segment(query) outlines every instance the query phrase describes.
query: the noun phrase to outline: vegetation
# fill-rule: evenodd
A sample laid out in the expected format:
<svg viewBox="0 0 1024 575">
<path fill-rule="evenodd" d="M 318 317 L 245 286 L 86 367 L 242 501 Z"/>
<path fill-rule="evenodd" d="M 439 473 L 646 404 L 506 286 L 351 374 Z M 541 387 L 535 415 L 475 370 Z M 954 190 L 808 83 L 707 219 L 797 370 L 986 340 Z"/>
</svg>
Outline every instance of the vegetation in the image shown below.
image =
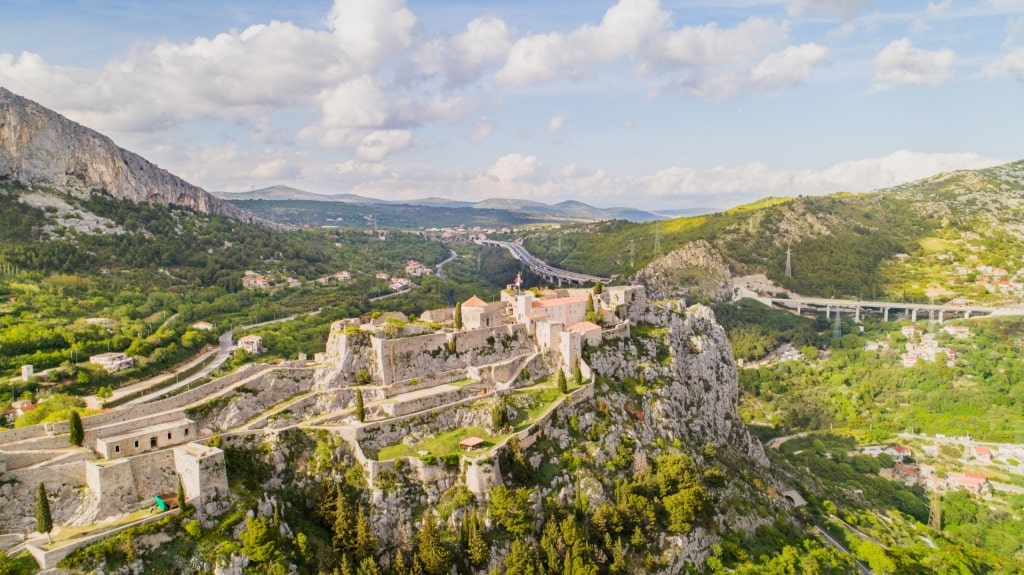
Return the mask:
<svg viewBox="0 0 1024 575">
<path fill-rule="evenodd" d="M 72 410 L 69 419 L 69 441 L 74 446 L 81 447 L 84 439 L 84 431 L 82 421 L 77 411 Z"/>
<path fill-rule="evenodd" d="M 47 493 L 43 481 L 38 484 L 35 513 L 36 531 L 40 533 L 45 533 L 48 537 L 53 528 L 53 521 Z"/>
</svg>

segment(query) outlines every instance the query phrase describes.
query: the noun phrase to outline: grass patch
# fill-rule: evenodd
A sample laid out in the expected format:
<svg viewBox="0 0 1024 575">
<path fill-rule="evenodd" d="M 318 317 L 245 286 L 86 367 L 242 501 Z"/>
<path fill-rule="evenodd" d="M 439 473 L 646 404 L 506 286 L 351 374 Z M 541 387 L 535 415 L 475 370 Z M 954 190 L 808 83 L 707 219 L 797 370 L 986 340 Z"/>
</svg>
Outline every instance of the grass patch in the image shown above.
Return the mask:
<svg viewBox="0 0 1024 575">
<path fill-rule="evenodd" d="M 381 461 L 395 459 L 408 456 L 419 456 L 419 451 L 427 451 L 432 456 L 442 457 L 446 455 L 459 454 L 479 454 L 485 452 L 504 440 L 508 436 L 491 437 L 483 427 L 469 427 L 443 432 L 431 438 L 425 438 L 421 441 L 411 445 L 405 443 L 383 447 L 378 453 L 377 459 Z M 459 442 L 469 437 L 478 437 L 485 440 L 485 444 L 477 449 L 466 451 L 459 447 Z"/>
</svg>

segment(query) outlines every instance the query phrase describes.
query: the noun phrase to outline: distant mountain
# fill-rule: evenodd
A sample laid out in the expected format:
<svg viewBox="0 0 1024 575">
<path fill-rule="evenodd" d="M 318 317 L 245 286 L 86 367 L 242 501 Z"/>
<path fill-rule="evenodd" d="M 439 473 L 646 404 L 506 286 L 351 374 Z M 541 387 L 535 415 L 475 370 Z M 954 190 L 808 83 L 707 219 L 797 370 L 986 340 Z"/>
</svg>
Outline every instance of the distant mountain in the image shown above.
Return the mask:
<svg viewBox="0 0 1024 575">
<path fill-rule="evenodd" d="M 574 200 L 566 201 L 553 205 L 535 201 L 509 198 L 491 198 L 478 202 L 470 202 L 437 197 L 409 200 L 385 200 L 350 194 L 316 194 L 281 185 L 246 192 L 213 192 L 217 197 L 230 201 L 268 200 L 275 201 L 310 201 L 333 202 L 382 206 L 389 205 L 401 205 L 424 206 L 439 208 L 471 208 L 485 210 L 500 210 L 544 215 L 586 221 L 598 221 L 620 219 L 636 222 L 645 222 L 666 219 L 671 216 L 625 207 L 599 208 Z M 699 209 L 698 213 L 707 213 L 707 210 Z"/>
<path fill-rule="evenodd" d="M 253 216 L 162 169 L 136 154 L 119 147 L 109 138 L 32 101 L 0 87 L 0 181 L 11 181 L 25 184 L 46 186 L 83 197 L 95 189 L 103 189 L 114 198 L 168 205 L 186 206 L 201 212 L 222 215 L 247 223 L 265 223 Z"/>
</svg>

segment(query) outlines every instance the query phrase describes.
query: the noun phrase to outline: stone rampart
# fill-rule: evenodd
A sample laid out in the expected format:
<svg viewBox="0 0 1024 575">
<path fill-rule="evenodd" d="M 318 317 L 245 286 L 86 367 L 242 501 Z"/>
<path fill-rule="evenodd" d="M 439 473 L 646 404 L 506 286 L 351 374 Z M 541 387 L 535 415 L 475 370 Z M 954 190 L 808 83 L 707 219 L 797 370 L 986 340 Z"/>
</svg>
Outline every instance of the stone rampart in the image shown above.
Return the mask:
<svg viewBox="0 0 1024 575">
<path fill-rule="evenodd" d="M 178 509 L 157 514 L 98 534 L 76 540 L 51 550 L 45 550 L 30 544 L 26 548 L 42 569 L 53 569 L 62 560 L 78 549 L 114 535 L 126 529 L 143 525 L 163 519 L 167 514 L 178 513 Z"/>
<path fill-rule="evenodd" d="M 450 391 L 433 394 L 428 396 L 402 402 L 382 405 L 382 411 L 390 417 L 401 416 L 448 405 L 456 402 L 472 391 L 461 388 L 457 388 Z"/>
<path fill-rule="evenodd" d="M 5 451 L 16 451 L 55 450 L 70 447 L 69 439 L 66 433 L 65 435 L 49 436 L 45 435 L 40 437 L 25 440 L 12 444 L 5 445 L 1 448 Z"/>
<path fill-rule="evenodd" d="M 43 462 L 53 458 L 63 453 L 63 450 L 34 450 L 30 451 L 10 451 L 4 453 L 7 470 L 16 470 L 32 466 Z"/>
</svg>

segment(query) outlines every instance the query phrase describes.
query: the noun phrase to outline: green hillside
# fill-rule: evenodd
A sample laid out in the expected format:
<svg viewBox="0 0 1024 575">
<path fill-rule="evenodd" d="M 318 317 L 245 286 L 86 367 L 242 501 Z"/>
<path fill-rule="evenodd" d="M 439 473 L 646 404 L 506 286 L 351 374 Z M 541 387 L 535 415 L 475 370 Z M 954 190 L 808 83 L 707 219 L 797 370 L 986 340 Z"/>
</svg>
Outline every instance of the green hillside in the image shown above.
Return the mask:
<svg viewBox="0 0 1024 575">
<path fill-rule="evenodd" d="M 1000 300 L 1000 294 L 976 285 L 978 265 L 1016 270 L 1024 253 L 1019 240 L 1024 213 L 1024 161 L 983 170 L 956 172 L 873 193 L 770 199 L 715 214 L 640 225 L 617 221 L 526 234 L 525 245 L 532 253 L 558 266 L 595 275 L 628 277 L 657 257 L 687 242 L 705 238 L 723 254 L 734 275 L 761 273 L 789 289 L 805 295 L 870 298 L 875 297 L 948 300 L 959 295 L 986 301 Z M 786 249 L 792 249 L 793 277 L 785 276 Z"/>
</svg>

